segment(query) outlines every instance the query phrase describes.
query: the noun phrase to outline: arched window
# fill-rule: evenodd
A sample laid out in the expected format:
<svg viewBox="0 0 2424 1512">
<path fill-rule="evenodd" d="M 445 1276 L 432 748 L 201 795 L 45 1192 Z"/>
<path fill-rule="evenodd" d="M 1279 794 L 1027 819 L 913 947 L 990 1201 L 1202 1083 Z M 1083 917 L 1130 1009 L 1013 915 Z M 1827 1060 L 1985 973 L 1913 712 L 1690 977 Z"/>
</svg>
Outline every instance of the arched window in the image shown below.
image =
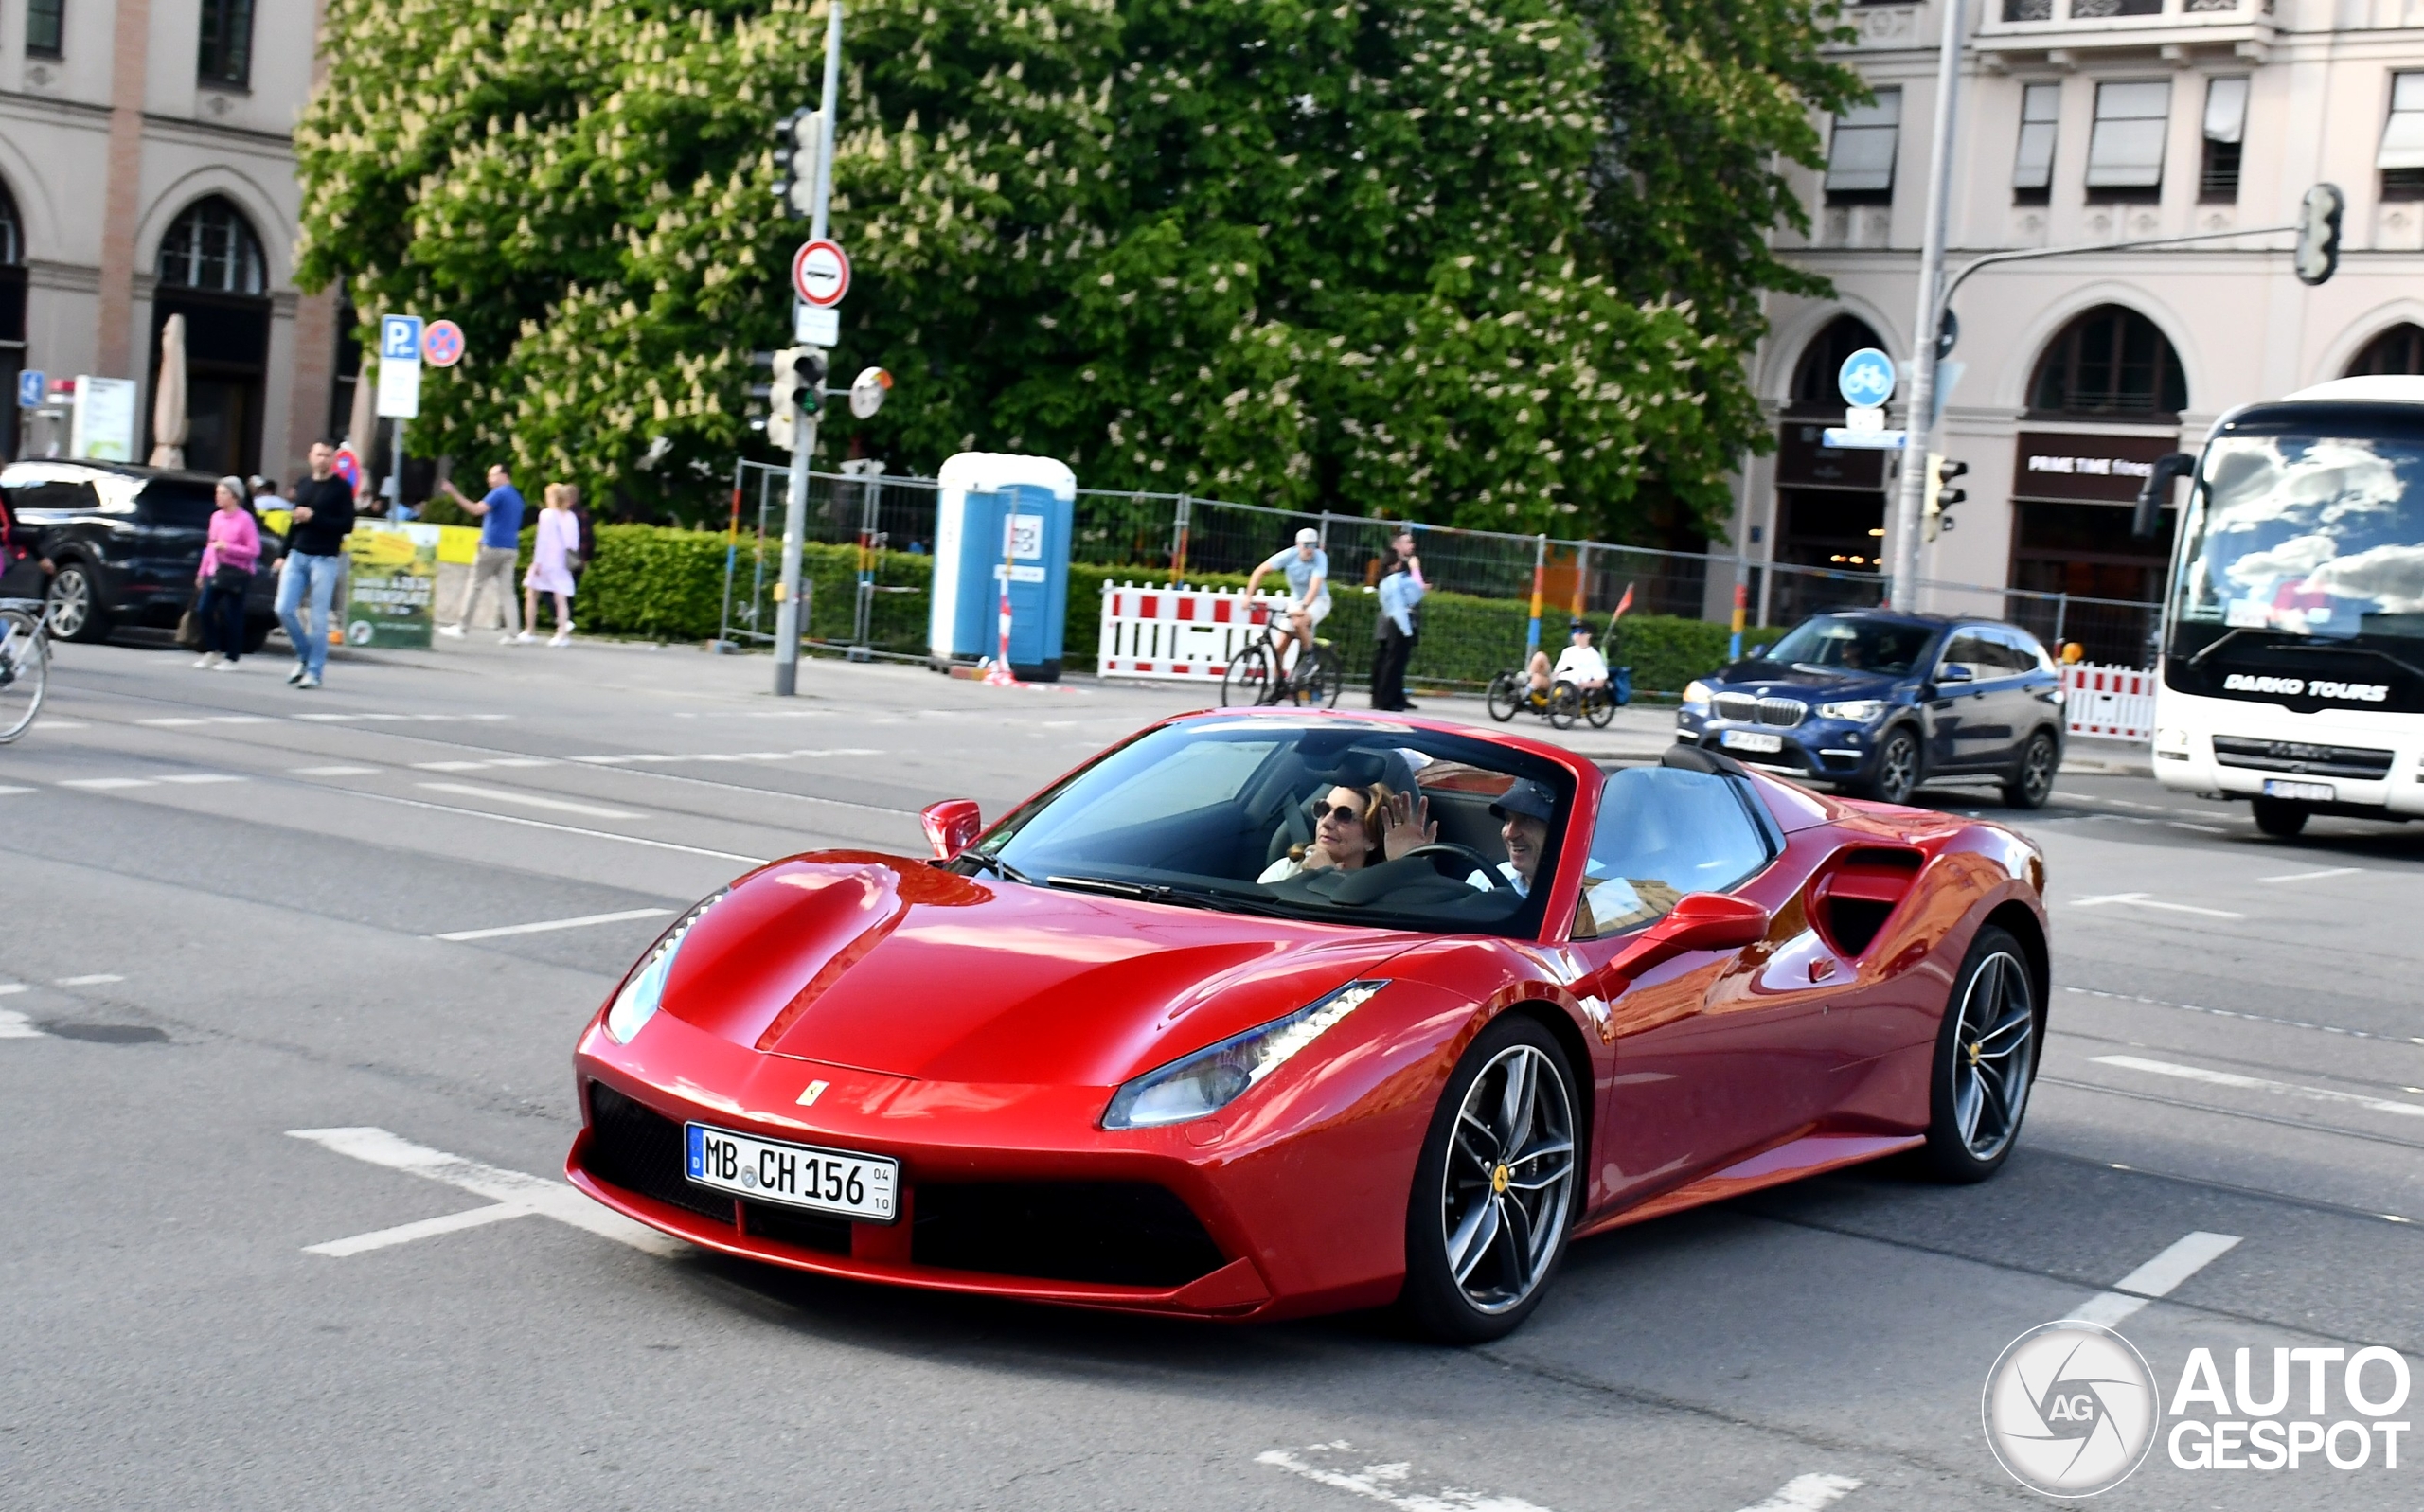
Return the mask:
<svg viewBox="0 0 2424 1512">
<path fill-rule="evenodd" d="M 24 246 L 21 225 L 16 208 L 5 186 L 0 184 L 0 266 L 12 266 L 24 261 Z"/>
<path fill-rule="evenodd" d="M 2403 322 L 2383 331 L 2365 347 L 2350 364 L 2344 376 L 2408 375 L 2424 375 L 2424 328 Z"/>
<path fill-rule="evenodd" d="M 1845 407 L 1836 382 L 1841 365 L 1850 354 L 1864 347 L 1883 348 L 1884 344 L 1872 328 L 1857 317 L 1844 313 L 1831 322 L 1808 345 L 1796 367 L 1790 401 L 1794 410 L 1827 410 L 1840 412 Z"/>
<path fill-rule="evenodd" d="M 219 293 L 257 295 L 266 293 L 265 261 L 259 242 L 241 211 L 225 198 L 214 196 L 196 202 L 178 216 L 161 243 L 156 273 L 161 285 Z"/>
<path fill-rule="evenodd" d="M 2071 322 L 2052 342 L 2041 358 L 2030 390 L 2032 408 L 2041 414 L 2144 418 L 2175 417 L 2187 403 L 2184 375 L 2174 348 L 2154 323 L 2138 312 L 2115 304 L 2093 308 Z"/>
</svg>

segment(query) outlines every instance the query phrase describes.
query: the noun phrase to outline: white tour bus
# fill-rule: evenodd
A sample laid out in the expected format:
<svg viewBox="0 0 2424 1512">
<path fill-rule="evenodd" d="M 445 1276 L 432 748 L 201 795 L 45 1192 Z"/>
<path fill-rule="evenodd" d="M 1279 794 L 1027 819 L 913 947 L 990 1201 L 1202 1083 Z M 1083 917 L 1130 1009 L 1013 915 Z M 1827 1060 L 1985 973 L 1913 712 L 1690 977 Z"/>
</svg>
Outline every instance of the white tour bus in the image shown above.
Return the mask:
<svg viewBox="0 0 2424 1512">
<path fill-rule="evenodd" d="M 2231 412 L 2216 423 L 2195 466 L 2178 533 L 2155 704 L 2154 770 L 2164 786 L 2210 797 L 2247 798 L 2265 834 L 2294 836 L 2314 813 L 2400 821 L 2424 814 L 2424 377 L 2368 377 L 2336 381 Z M 2185 457 L 2158 471 L 2148 494 L 2166 497 Z"/>
</svg>

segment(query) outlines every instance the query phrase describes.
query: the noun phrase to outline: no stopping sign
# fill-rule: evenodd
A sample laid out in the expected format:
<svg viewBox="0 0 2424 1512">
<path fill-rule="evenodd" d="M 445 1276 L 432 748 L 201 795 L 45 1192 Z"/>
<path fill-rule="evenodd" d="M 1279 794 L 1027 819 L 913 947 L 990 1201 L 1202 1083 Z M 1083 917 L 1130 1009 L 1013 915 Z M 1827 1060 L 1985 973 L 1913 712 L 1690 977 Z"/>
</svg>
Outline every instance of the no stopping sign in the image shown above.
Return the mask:
<svg viewBox="0 0 2424 1512">
<path fill-rule="evenodd" d="M 822 308 L 837 305 L 847 293 L 850 279 L 850 263 L 840 246 L 832 240 L 820 239 L 801 244 L 793 260 L 792 271 L 793 289 L 801 300 L 810 305 Z"/>
</svg>

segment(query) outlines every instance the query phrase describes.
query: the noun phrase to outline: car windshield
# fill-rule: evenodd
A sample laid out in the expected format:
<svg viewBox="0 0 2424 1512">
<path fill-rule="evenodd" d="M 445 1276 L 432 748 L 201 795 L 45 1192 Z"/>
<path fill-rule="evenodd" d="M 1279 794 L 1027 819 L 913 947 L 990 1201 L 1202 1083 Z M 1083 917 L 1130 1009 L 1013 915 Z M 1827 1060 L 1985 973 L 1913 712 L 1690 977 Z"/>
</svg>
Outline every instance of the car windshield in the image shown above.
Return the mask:
<svg viewBox="0 0 2424 1512">
<path fill-rule="evenodd" d="M 2218 436 L 2208 448 L 2181 553 L 2174 609 L 2175 629 L 2203 645 L 2227 629 L 2326 640 L 2389 637 L 2407 644 L 2398 654 L 2411 657 L 2424 634 L 2424 447 L 2403 438 L 2258 435 Z"/>
<path fill-rule="evenodd" d="M 1816 670 L 1863 671 L 1899 675 L 1909 673 L 1917 665 L 1934 635 L 1934 627 L 1852 615 L 1817 615 L 1801 622 L 1766 653 L 1766 660 Z"/>
<path fill-rule="evenodd" d="M 1554 763 L 1481 740 L 1386 724 L 1274 717 L 1195 719 L 1162 727 L 1109 753 L 1012 815 L 954 866 L 1020 882 L 1226 911 L 1428 931 L 1536 937 L 1573 795 L 1573 778 Z"/>
</svg>

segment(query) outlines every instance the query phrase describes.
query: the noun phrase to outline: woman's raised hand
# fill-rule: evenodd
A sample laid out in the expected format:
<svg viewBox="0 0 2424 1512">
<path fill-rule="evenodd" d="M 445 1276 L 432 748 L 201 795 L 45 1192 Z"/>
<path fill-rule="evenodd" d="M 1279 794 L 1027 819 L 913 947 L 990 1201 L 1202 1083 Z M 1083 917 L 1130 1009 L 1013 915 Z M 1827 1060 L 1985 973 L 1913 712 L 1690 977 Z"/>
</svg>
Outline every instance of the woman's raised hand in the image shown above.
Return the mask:
<svg viewBox="0 0 2424 1512">
<path fill-rule="evenodd" d="M 1392 795 L 1384 807 L 1381 816 L 1383 848 L 1386 859 L 1393 861 L 1422 845 L 1436 842 L 1437 824 L 1428 819 L 1427 799 L 1416 793 L 1400 792 Z"/>
</svg>

